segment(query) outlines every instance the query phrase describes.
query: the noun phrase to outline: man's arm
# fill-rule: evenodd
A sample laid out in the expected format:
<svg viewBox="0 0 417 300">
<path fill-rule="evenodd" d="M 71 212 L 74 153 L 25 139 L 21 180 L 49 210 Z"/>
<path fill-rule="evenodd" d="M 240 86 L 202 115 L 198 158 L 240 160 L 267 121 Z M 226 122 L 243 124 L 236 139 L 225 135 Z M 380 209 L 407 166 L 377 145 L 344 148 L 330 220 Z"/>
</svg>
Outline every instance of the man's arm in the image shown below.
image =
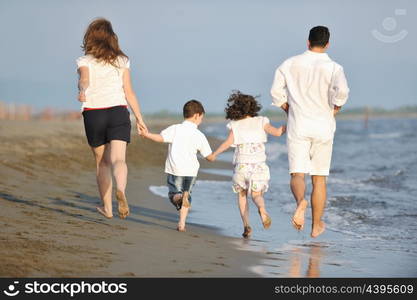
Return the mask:
<svg viewBox="0 0 417 300">
<path fill-rule="evenodd" d="M 331 88 L 333 92 L 333 94 L 332 103 L 334 108 L 333 111 L 334 117 L 341 109 L 341 108 L 346 102 L 348 98 L 349 93 L 349 89 L 345 75 L 342 67 L 340 67 L 340 68 L 335 75 L 333 82 L 333 86 Z"/>
<path fill-rule="evenodd" d="M 271 89 L 271 95 L 273 100 L 272 105 L 279 107 L 281 107 L 287 114 L 288 112 L 289 106 L 287 100 L 286 79 L 279 66 L 279 68 L 276 70 L 273 83 Z"/>
</svg>

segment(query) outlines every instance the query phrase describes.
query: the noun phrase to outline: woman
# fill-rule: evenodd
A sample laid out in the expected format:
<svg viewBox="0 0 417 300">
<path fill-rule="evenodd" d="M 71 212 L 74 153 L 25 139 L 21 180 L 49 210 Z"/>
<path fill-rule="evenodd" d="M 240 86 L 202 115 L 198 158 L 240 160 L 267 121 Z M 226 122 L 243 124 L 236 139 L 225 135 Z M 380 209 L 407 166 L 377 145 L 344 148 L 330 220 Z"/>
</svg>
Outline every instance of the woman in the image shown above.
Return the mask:
<svg viewBox="0 0 417 300">
<path fill-rule="evenodd" d="M 124 219 L 130 214 L 125 192 L 127 180 L 126 147 L 130 140 L 131 125 L 129 112 L 127 108 L 128 103 L 135 116 L 137 130 L 146 132 L 147 128 L 142 118 L 137 98 L 132 88 L 130 76 L 130 62 L 128 58 L 119 47 L 117 35 L 113 31 L 111 23 L 105 19 L 97 19 L 88 26 L 83 41 L 83 48 L 85 55 L 77 59 L 79 78 L 79 94 L 78 99 L 82 104 L 82 111 L 87 139 L 95 158 L 97 170 L 96 174 L 98 187 L 103 206 L 97 207 L 98 211 L 107 218 L 112 218 L 112 174 L 116 183 L 116 198 L 118 202 L 118 210 L 120 218 Z"/>
</svg>

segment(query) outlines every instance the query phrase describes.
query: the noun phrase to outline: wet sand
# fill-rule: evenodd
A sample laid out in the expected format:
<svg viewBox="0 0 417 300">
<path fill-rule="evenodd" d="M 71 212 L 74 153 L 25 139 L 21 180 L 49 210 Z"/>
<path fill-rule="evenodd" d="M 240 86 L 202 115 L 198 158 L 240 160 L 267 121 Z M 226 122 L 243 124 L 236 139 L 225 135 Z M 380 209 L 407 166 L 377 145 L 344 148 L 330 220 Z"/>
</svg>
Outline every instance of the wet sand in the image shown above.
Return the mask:
<svg viewBox="0 0 417 300">
<path fill-rule="evenodd" d="M 2 229 L 0 236 L 0 277 L 56 276 L 69 277 L 127 277 L 131 276 L 148 277 L 242 277 L 259 276 L 248 268 L 260 261 L 263 255 L 237 249 L 235 245 L 242 240 L 218 235 L 214 229 L 191 224 L 187 226 L 187 233 L 176 232 L 177 212 L 168 201 L 149 193 L 148 185 L 165 185 L 163 166 L 167 146 L 140 139 L 134 135 L 128 149 L 129 180 L 127 194 L 132 214 L 124 221 L 117 217 L 117 207 L 114 201 L 114 219 L 107 220 L 96 212 L 95 207 L 100 202 L 95 181 L 95 163 L 85 138 L 81 121 L 0 121 L 0 225 Z M 229 164 L 220 162 L 213 164 L 202 162 L 202 168 L 230 168 Z M 200 173 L 199 178 L 222 180 L 228 177 Z M 155 122 L 150 122 L 151 130 L 156 131 L 162 127 Z M 212 147 L 216 146 L 216 141 L 211 139 Z"/>
</svg>

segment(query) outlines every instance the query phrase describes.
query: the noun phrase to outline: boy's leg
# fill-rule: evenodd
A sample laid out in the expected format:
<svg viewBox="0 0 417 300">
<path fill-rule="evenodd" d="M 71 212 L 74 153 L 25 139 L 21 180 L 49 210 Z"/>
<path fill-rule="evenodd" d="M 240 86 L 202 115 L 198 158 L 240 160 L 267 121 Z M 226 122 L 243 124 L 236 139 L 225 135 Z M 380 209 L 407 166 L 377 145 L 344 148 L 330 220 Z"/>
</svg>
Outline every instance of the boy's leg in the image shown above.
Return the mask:
<svg viewBox="0 0 417 300">
<path fill-rule="evenodd" d="M 292 220 L 294 227 L 298 230 L 303 229 L 304 223 L 304 218 L 305 212 L 308 202 L 304 199 L 306 186 L 305 183 L 304 173 L 291 173 L 291 180 L 290 184 L 292 192 L 297 204 L 297 207 L 294 213 Z"/>
<path fill-rule="evenodd" d="M 102 207 L 97 207 L 97 210 L 106 217 L 109 218 L 113 217 L 112 210 L 112 180 L 111 171 L 110 150 L 109 144 L 108 144 L 97 147 L 91 147 L 96 161 L 96 175 L 97 183 L 100 195 L 103 205 Z"/>
<path fill-rule="evenodd" d="M 179 211 L 179 219 L 178 226 L 177 230 L 183 232 L 187 231 L 185 230 L 185 226 L 186 220 L 189 210 L 189 207 L 182 206 L 180 210 Z"/>
<path fill-rule="evenodd" d="M 178 230 L 181 231 L 185 231 L 185 226 L 186 220 L 189 210 L 191 206 L 191 192 L 193 187 L 195 183 L 196 177 L 187 176 L 182 178 L 182 191 L 183 189 L 182 198 L 182 206 L 180 210 L 179 217 Z"/>
<path fill-rule="evenodd" d="M 326 201 L 326 176 L 312 175 L 312 184 L 313 186 L 311 198 L 312 208 L 312 229 L 311 236 L 314 238 L 318 236 L 323 233 L 325 229 L 325 225 L 321 218 L 322 218 Z"/>
<path fill-rule="evenodd" d="M 252 192 L 251 197 L 252 195 L 252 199 L 257 207 L 258 207 L 258 211 L 262 221 L 264 228 L 267 229 L 269 228 L 271 224 L 271 220 L 265 208 L 265 204 L 263 196 L 263 192 Z"/>
</svg>

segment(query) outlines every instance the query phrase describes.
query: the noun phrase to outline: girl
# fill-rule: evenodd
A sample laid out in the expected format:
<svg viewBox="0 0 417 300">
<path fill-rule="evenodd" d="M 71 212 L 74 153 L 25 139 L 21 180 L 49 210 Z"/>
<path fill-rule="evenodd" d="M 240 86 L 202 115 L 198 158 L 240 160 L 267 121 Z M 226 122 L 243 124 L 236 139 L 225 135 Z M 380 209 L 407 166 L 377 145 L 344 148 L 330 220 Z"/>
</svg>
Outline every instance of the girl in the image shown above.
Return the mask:
<svg viewBox="0 0 417 300">
<path fill-rule="evenodd" d="M 264 228 L 267 229 L 271 226 L 271 220 L 265 208 L 263 193 L 267 191 L 270 177 L 269 169 L 266 163 L 265 144 L 267 141 L 267 133 L 276 136 L 281 136 L 286 130 L 285 125 L 278 128 L 271 126 L 267 117 L 258 116 L 261 106 L 253 96 L 243 94 L 237 90 L 229 97 L 226 109 L 226 119 L 232 120 L 227 125 L 230 131 L 227 138 L 212 155 L 207 158 L 210 160 L 215 160 L 216 156 L 228 149 L 230 146 L 235 147 L 233 162 L 234 166 L 233 183 L 233 191 L 238 194 L 238 200 L 240 212 L 242 218 L 244 229 L 242 236 L 246 238 L 250 237 L 252 230 L 249 224 L 249 204 L 247 198 L 249 190 L 257 208 Z"/>
<path fill-rule="evenodd" d="M 127 178 L 127 166 L 125 160 L 127 144 L 130 140 L 131 123 L 127 105 L 128 103 L 136 119 L 136 125 L 138 132 L 148 130 L 143 121 L 137 99 L 132 87 L 130 77 L 130 62 L 128 58 L 119 47 L 117 35 L 113 31 L 111 23 L 105 19 L 97 19 L 88 26 L 83 41 L 83 48 L 85 55 L 77 59 L 79 79 L 79 92 L 78 99 L 82 104 L 82 111 L 87 139 L 95 158 L 97 182 L 99 191 L 103 206 L 97 208 L 98 212 L 108 218 L 112 218 L 112 173 L 116 183 L 116 198 L 118 202 L 118 210 L 120 218 L 125 219 L 129 214 L 129 209 L 125 193 Z"/>
</svg>

